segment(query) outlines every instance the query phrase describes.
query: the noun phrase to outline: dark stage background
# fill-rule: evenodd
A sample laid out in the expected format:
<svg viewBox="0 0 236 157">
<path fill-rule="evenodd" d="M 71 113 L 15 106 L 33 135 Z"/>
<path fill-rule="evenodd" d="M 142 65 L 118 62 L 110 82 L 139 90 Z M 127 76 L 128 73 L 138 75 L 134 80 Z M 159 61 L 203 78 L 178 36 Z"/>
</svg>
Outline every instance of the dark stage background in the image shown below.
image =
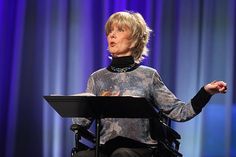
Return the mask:
<svg viewBox="0 0 236 157">
<path fill-rule="evenodd" d="M 182 135 L 180 151 L 187 157 L 236 157 L 236 110 L 235 106 L 236 98 L 236 57 L 235 53 L 236 33 L 235 29 L 236 23 L 236 0 L 126 0 L 0 0 L 0 157 L 9 157 L 22 156 L 27 157 L 68 157 L 73 144 L 73 135 L 69 128 L 72 119 L 63 119 L 43 100 L 42 96 L 56 93 L 65 95 L 83 92 L 89 75 L 94 71 L 109 64 L 106 40 L 105 39 L 104 26 L 107 19 L 111 14 L 117 11 L 130 10 L 140 12 L 153 30 L 149 44 L 150 54 L 144 63 L 158 70 L 167 86 L 183 101 L 189 101 L 204 84 L 214 80 L 223 80 L 228 83 L 229 89 L 227 94 L 214 96 L 203 112 L 189 122 L 183 123 L 173 123 L 173 127 Z"/>
</svg>

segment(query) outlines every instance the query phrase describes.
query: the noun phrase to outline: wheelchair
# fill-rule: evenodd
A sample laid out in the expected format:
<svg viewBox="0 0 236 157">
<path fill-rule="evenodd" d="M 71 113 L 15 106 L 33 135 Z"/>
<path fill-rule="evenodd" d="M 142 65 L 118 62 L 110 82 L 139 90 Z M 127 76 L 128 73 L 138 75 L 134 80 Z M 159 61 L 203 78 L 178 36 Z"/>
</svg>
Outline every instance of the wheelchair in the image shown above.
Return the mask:
<svg viewBox="0 0 236 157">
<path fill-rule="evenodd" d="M 151 133 L 151 137 L 157 141 L 157 145 L 151 145 L 150 148 L 153 149 L 153 157 L 182 157 L 183 155 L 178 151 L 179 149 L 180 142 L 178 141 L 182 138 L 181 137 L 177 132 L 170 127 L 170 122 L 169 118 L 166 117 L 159 113 L 159 117 L 151 119 L 150 118 Z M 70 128 L 70 129 L 74 134 L 75 142 L 74 146 L 71 151 L 71 157 L 76 153 L 83 150 L 93 149 L 93 147 L 87 145 L 82 142 L 81 143 L 81 138 L 84 138 L 91 142 L 94 146 L 96 142 L 96 138 L 95 134 L 90 131 L 86 128 L 77 124 L 72 124 Z"/>
</svg>

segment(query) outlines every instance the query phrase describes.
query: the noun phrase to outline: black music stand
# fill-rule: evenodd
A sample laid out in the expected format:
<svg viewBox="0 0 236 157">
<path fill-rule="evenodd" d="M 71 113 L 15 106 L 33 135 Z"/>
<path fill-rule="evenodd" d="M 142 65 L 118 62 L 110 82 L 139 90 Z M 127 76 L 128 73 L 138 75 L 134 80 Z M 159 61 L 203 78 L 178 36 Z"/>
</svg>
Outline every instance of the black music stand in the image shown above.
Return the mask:
<svg viewBox="0 0 236 157">
<path fill-rule="evenodd" d="M 121 96 L 43 96 L 47 101 L 56 111 L 62 117 L 78 117 L 91 118 L 95 118 L 96 122 L 96 146 L 95 157 L 99 157 L 100 133 L 100 126 L 101 118 L 150 118 L 157 117 L 158 114 L 152 105 L 144 98 L 139 97 Z"/>
</svg>

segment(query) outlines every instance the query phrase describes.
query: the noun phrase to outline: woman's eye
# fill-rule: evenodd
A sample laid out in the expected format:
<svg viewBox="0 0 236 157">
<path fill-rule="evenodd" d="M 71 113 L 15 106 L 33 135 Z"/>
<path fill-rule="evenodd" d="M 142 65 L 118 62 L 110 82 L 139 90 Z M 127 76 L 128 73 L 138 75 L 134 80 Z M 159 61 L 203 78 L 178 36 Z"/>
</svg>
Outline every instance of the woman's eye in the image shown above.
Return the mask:
<svg viewBox="0 0 236 157">
<path fill-rule="evenodd" d="M 124 32 L 124 29 L 121 28 L 117 29 L 121 32 Z"/>
</svg>

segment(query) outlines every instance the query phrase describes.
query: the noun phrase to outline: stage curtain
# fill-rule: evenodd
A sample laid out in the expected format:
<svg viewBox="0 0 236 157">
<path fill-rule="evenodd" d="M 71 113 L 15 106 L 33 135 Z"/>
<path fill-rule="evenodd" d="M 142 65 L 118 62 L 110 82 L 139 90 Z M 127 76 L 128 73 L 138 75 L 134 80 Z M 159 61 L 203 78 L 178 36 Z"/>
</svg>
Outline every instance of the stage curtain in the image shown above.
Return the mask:
<svg viewBox="0 0 236 157">
<path fill-rule="evenodd" d="M 149 44 L 150 54 L 142 63 L 157 69 L 168 88 L 182 100 L 188 102 L 204 84 L 217 80 L 224 80 L 228 85 L 228 93 L 224 95 L 214 95 L 209 103 L 197 117 L 185 123 L 172 123 L 172 127 L 182 135 L 180 151 L 186 157 L 236 157 L 236 121 L 236 111 L 235 107 L 236 97 L 236 47 L 236 33 L 235 29 L 236 15 L 236 2 L 232 0 L 141 0 L 0 0 L 0 140 L 0 157 L 7 157 L 21 156 L 28 157 L 32 156 L 39 157 L 61 157 L 70 156 L 70 151 L 74 144 L 73 134 L 69 129 L 72 122 L 70 118 L 61 118 L 42 97 L 51 94 L 67 95 L 84 92 L 89 75 L 96 70 L 110 64 L 104 28 L 105 22 L 113 12 L 128 10 L 141 13 L 149 26 L 153 30 Z"/>
</svg>

